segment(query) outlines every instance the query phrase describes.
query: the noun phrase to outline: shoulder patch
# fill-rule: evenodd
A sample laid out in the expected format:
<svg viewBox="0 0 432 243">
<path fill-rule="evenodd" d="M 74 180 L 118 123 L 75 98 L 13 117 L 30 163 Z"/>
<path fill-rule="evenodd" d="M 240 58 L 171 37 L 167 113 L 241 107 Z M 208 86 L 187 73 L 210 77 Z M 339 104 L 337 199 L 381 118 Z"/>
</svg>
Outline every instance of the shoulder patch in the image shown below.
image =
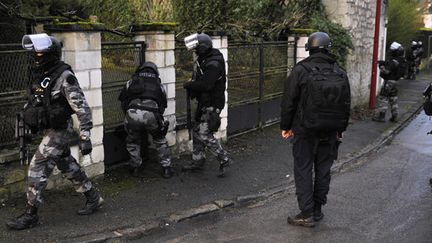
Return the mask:
<svg viewBox="0 0 432 243">
<path fill-rule="evenodd" d="M 67 83 L 71 85 L 74 85 L 78 82 L 75 76 L 73 75 L 68 75 L 68 77 L 66 79 Z"/>
</svg>

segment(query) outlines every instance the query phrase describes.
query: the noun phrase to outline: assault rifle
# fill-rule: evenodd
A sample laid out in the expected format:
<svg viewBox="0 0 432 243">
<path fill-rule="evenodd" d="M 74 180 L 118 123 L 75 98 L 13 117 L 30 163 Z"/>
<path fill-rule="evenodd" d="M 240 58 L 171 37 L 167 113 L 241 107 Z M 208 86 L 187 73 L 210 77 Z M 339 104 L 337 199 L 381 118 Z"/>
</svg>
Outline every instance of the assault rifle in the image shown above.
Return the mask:
<svg viewBox="0 0 432 243">
<path fill-rule="evenodd" d="M 29 150 L 30 136 L 30 130 L 26 128 L 23 117 L 23 112 L 17 112 L 16 115 L 15 136 L 15 137 L 19 142 L 19 156 L 20 164 L 23 165 L 28 165 L 30 162 L 30 154 Z"/>
<path fill-rule="evenodd" d="M 190 92 L 187 88 L 186 90 L 186 101 L 187 119 L 187 125 L 189 140 L 193 139 L 192 138 L 191 129 L 192 131 L 192 126 L 191 109 L 191 99 Z M 192 80 L 190 81 L 194 81 L 195 76 L 195 72 L 194 70 Z"/>
</svg>

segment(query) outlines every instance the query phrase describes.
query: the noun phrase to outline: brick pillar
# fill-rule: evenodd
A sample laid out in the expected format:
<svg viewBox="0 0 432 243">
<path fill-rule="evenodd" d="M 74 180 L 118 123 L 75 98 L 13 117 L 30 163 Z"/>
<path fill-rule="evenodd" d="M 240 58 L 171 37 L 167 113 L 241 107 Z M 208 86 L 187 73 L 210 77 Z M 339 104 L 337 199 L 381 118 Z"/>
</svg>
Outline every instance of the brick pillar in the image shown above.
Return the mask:
<svg viewBox="0 0 432 243">
<path fill-rule="evenodd" d="M 221 34 L 223 35 L 215 35 L 211 36 L 213 43 L 213 48 L 219 49 L 219 50 L 223 55 L 225 60 L 225 64 L 227 80 L 227 90 L 229 85 L 228 78 L 228 36 Z M 215 134 L 215 137 L 224 141 L 228 140 L 227 139 L 227 135 L 228 115 L 228 93 L 226 89 L 225 94 L 225 104 L 224 108 L 221 112 L 221 125 L 219 129 Z"/>
<path fill-rule="evenodd" d="M 294 36 L 290 36 L 288 37 L 288 41 L 297 41 L 296 59 L 296 63 L 297 63 L 302 60 L 309 56 L 309 51 L 308 53 L 305 49 L 305 44 L 307 43 L 308 37 L 309 36 L 303 35 L 297 35 L 296 37 Z M 291 64 L 292 64 L 292 59 L 291 61 L 293 54 L 289 52 L 289 59 L 290 59 L 288 63 Z"/>
<path fill-rule="evenodd" d="M 91 177 L 104 173 L 104 158 L 103 135 L 103 120 L 102 97 L 101 55 L 101 34 L 100 29 L 103 27 L 99 24 L 87 23 L 89 24 L 59 24 L 47 26 L 44 28 L 63 43 L 62 58 L 65 62 L 71 66 L 83 91 L 92 111 L 93 125 L 91 132 L 91 139 L 93 146 L 93 150 L 91 155 L 82 156 L 77 146 L 71 146 L 72 155 L 76 158 L 86 171 L 87 175 Z M 78 120 L 74 114 L 74 125 L 78 130 Z"/>
<path fill-rule="evenodd" d="M 177 25 L 174 23 L 162 23 L 158 24 L 146 23 L 132 26 L 132 30 L 135 35 L 134 40 L 137 41 L 144 41 L 147 46 L 145 54 L 145 60 L 153 62 L 157 65 L 160 74 L 160 78 L 165 88 L 167 94 L 168 106 L 164 114 L 165 119 L 169 120 L 170 124 L 166 137 L 168 141 L 169 146 L 172 146 L 176 144 L 176 134 L 175 127 L 176 123 L 175 108 L 175 83 L 176 79 L 175 70 L 175 54 L 174 56 L 175 42 L 174 29 Z"/>
</svg>

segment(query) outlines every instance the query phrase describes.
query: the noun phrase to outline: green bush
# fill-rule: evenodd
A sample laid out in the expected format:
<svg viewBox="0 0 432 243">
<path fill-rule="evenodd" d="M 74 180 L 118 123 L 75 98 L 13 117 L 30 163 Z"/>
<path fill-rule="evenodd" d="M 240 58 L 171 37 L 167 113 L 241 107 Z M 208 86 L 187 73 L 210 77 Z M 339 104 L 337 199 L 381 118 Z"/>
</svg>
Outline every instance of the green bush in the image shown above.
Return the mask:
<svg viewBox="0 0 432 243">
<path fill-rule="evenodd" d="M 316 14 L 311 18 L 311 22 L 310 26 L 314 29 L 324 32 L 328 33 L 332 41 L 333 47 L 331 50 L 331 54 L 335 55 L 336 59 L 341 65 L 345 66 L 346 64 L 347 56 L 351 50 L 355 49 L 352 42 L 352 38 L 348 30 L 344 28 L 341 24 L 334 23 L 325 16 L 321 14 Z"/>
<path fill-rule="evenodd" d="M 388 13 L 387 38 L 387 45 L 390 45 L 393 41 L 397 41 L 401 44 L 407 49 L 409 48 L 411 40 L 415 39 L 417 31 L 422 25 L 422 17 L 421 13 L 417 10 L 419 5 L 417 0 L 390 0 L 389 3 Z"/>
</svg>

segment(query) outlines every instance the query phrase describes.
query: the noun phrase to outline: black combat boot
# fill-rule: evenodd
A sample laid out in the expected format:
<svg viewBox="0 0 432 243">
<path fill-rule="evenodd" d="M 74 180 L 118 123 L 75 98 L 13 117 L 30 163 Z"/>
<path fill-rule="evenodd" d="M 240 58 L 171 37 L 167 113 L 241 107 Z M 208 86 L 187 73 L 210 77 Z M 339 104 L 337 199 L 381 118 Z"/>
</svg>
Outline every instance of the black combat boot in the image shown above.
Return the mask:
<svg viewBox="0 0 432 243">
<path fill-rule="evenodd" d="M 219 170 L 218 177 L 221 178 L 225 177 L 226 169 L 228 167 L 229 167 L 232 161 L 229 159 L 225 161 L 221 161 L 219 166 Z"/>
<path fill-rule="evenodd" d="M 205 159 L 201 159 L 199 160 L 194 160 L 190 163 L 188 165 L 184 165 L 182 168 L 182 171 L 193 171 L 202 170 L 205 162 Z"/>
<path fill-rule="evenodd" d="M 101 207 L 104 201 L 102 197 L 99 194 L 94 188 L 93 188 L 88 191 L 84 192 L 84 194 L 87 200 L 86 199 L 86 203 L 83 208 L 77 211 L 77 214 L 82 215 L 88 215 L 94 213 L 97 209 Z"/>
<path fill-rule="evenodd" d="M 384 112 L 380 112 L 372 118 L 373 121 L 380 122 L 385 122 L 385 114 Z"/>
<path fill-rule="evenodd" d="M 390 118 L 390 121 L 395 123 L 396 122 L 398 121 L 398 115 L 399 114 L 395 113 L 391 115 L 393 116 Z"/>
<path fill-rule="evenodd" d="M 294 217 L 292 217 L 288 216 L 287 220 L 289 224 L 298 226 L 313 227 L 315 226 L 315 222 L 313 217 L 312 212 L 306 213 L 301 212 Z"/>
<path fill-rule="evenodd" d="M 173 176 L 172 167 L 170 166 L 165 166 L 167 167 L 163 167 L 163 172 L 162 174 L 163 178 L 168 179 L 172 177 Z"/>
<path fill-rule="evenodd" d="M 29 205 L 27 205 L 27 208 L 25 212 L 21 215 L 15 219 L 13 219 L 8 222 L 7 221 L 7 226 L 11 229 L 17 230 L 21 230 L 29 228 L 36 226 L 38 222 L 37 207 Z"/>
<path fill-rule="evenodd" d="M 131 167 L 133 166 L 129 167 L 129 173 L 134 177 L 139 177 L 140 168 L 138 167 Z"/>
<path fill-rule="evenodd" d="M 320 204 L 315 204 L 314 206 L 313 215 L 313 219 L 317 222 L 323 219 L 324 215 L 321 210 L 322 205 Z"/>
</svg>

